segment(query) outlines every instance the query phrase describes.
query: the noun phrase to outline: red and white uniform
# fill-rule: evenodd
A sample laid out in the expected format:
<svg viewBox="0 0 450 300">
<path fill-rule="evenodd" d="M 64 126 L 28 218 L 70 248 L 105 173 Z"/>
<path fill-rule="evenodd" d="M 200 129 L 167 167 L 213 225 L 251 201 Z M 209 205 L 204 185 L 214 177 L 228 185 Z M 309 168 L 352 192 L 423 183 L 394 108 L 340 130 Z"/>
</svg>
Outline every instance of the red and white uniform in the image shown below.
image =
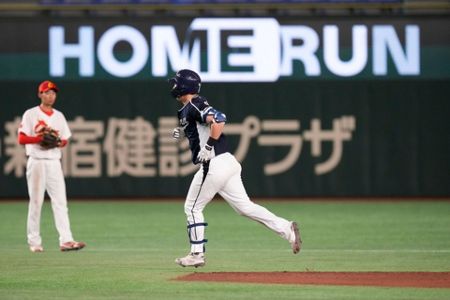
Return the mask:
<svg viewBox="0 0 450 300">
<path fill-rule="evenodd" d="M 60 160 L 61 158 L 61 149 L 58 147 L 50 149 L 44 149 L 40 147 L 39 143 L 26 143 L 26 154 L 28 158 L 26 175 L 30 200 L 27 223 L 27 234 L 28 244 L 31 246 L 41 245 L 40 226 L 41 210 L 44 199 L 45 192 L 46 190 L 50 198 L 56 226 L 59 236 L 59 242 L 62 244 L 73 240 L 68 214 L 65 182 Z M 26 135 L 26 139 L 32 139 L 38 137 L 40 130 L 44 127 L 49 127 L 57 131 L 60 137 L 63 141 L 67 141 L 71 136 L 71 132 L 64 116 L 60 111 L 53 109 L 51 113 L 47 113 L 42 110 L 39 105 L 26 111 L 23 115 L 19 130 L 19 135 Z"/>
</svg>

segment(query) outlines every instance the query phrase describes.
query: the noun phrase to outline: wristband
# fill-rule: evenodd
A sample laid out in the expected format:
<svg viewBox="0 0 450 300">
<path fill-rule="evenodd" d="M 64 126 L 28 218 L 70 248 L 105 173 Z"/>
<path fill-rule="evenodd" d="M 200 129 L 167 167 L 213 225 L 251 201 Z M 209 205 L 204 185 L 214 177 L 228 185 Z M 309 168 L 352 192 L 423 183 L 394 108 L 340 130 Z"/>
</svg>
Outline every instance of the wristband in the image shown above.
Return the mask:
<svg viewBox="0 0 450 300">
<path fill-rule="evenodd" d="M 210 136 L 206 144 L 212 147 L 214 147 L 214 146 L 217 142 L 218 140 L 211 137 Z"/>
</svg>

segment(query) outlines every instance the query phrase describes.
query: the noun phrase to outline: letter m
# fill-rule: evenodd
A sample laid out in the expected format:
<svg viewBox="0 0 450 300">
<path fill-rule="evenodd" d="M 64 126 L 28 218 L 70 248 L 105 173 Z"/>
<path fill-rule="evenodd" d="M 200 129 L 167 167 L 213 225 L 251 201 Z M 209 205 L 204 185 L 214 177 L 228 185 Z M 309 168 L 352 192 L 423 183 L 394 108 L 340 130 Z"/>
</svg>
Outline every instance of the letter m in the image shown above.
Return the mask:
<svg viewBox="0 0 450 300">
<path fill-rule="evenodd" d="M 200 70 L 200 41 L 195 39 L 191 51 L 189 54 L 190 49 L 189 44 L 189 35 L 188 33 L 187 38 L 182 47 L 180 45 L 175 30 L 172 26 L 153 26 L 151 32 L 151 48 L 152 70 L 152 75 L 158 77 L 167 76 L 168 72 L 168 64 L 169 62 L 172 70 L 177 70 L 185 68 L 189 68 L 197 70 Z"/>
</svg>

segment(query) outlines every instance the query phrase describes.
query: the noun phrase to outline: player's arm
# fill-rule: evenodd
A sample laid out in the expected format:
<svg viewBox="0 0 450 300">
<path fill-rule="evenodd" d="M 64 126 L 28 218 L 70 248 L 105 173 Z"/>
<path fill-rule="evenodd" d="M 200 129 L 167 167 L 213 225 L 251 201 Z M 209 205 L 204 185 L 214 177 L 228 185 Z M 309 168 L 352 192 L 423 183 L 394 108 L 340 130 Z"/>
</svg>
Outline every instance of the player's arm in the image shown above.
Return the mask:
<svg viewBox="0 0 450 300">
<path fill-rule="evenodd" d="M 66 146 L 68 143 L 68 139 L 61 139 L 61 141 L 59 145 L 60 148 L 61 146 L 61 148 Z"/>
<path fill-rule="evenodd" d="M 210 160 L 211 155 L 211 151 L 214 147 L 221 135 L 225 126 L 226 118 L 225 114 L 210 107 L 206 111 L 204 114 L 204 119 L 205 123 L 210 124 L 210 136 L 208 140 L 204 146 L 200 151 L 197 158 L 199 162 L 205 162 Z"/>
<path fill-rule="evenodd" d="M 68 125 L 67 121 L 63 115 L 64 120 L 64 124 L 61 137 L 61 142 L 59 146 L 60 148 L 64 147 L 68 144 L 70 137 L 71 139 L 72 133 Z"/>
<path fill-rule="evenodd" d="M 202 113 L 204 120 L 205 123 L 210 124 L 210 137 L 207 143 L 207 145 L 213 147 L 221 135 L 222 133 L 227 119 L 225 114 L 217 110 L 210 106 L 209 105 Z"/>
<path fill-rule="evenodd" d="M 206 123 L 210 124 L 210 137 L 216 140 L 219 139 L 219 138 L 223 131 L 225 123 L 225 121 L 219 123 L 215 121 L 213 116 L 212 115 L 208 115 L 206 119 Z"/>
<path fill-rule="evenodd" d="M 18 136 L 18 140 L 19 144 L 23 145 L 28 144 L 36 144 L 41 142 L 43 138 L 42 136 L 29 136 L 22 132 L 20 132 Z"/>
<path fill-rule="evenodd" d="M 42 141 L 42 137 L 43 136 L 39 135 L 36 136 L 32 134 L 33 130 L 32 132 L 33 127 L 30 121 L 30 113 L 28 109 L 23 115 L 22 118 L 18 131 L 18 143 L 22 145 L 29 144 L 37 144 L 41 142 Z"/>
<path fill-rule="evenodd" d="M 22 132 L 19 132 L 18 139 L 19 144 L 23 145 L 30 144 L 39 144 L 43 141 L 44 137 L 44 135 L 33 136 L 29 136 Z M 63 147 L 67 145 L 68 141 L 67 139 L 62 139 L 58 144 L 57 146 L 59 147 Z"/>
<path fill-rule="evenodd" d="M 210 135 L 212 138 L 217 140 L 219 138 L 223 131 L 223 129 L 227 119 L 225 114 L 217 110 L 210 106 L 207 106 L 202 113 L 202 118 L 205 123 L 210 124 Z"/>
</svg>

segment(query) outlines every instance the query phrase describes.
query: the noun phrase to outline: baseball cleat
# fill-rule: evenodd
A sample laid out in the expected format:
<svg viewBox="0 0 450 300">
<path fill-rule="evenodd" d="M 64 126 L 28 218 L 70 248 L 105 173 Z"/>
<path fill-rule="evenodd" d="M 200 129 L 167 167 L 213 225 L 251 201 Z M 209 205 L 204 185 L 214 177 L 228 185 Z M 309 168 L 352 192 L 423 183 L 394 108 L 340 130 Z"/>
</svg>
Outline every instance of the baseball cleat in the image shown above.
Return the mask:
<svg viewBox="0 0 450 300">
<path fill-rule="evenodd" d="M 40 245 L 36 245 L 38 246 L 30 246 L 29 248 L 31 252 L 43 252 L 44 250 L 42 246 Z"/>
<path fill-rule="evenodd" d="M 177 258 L 174 262 L 183 267 L 195 267 L 195 268 L 204 266 L 206 264 L 205 259 L 204 253 L 191 253 L 186 256 L 181 258 Z"/>
<path fill-rule="evenodd" d="M 80 250 L 86 246 L 87 245 L 83 242 L 69 241 L 71 242 L 67 242 L 60 245 L 60 249 L 61 251 L 65 251 Z"/>
<path fill-rule="evenodd" d="M 299 253 L 302 245 L 302 242 L 298 225 L 296 222 L 292 222 L 291 227 L 292 232 L 293 230 L 294 236 L 295 236 L 294 241 L 291 242 L 291 246 L 294 254 L 295 254 Z"/>
</svg>

